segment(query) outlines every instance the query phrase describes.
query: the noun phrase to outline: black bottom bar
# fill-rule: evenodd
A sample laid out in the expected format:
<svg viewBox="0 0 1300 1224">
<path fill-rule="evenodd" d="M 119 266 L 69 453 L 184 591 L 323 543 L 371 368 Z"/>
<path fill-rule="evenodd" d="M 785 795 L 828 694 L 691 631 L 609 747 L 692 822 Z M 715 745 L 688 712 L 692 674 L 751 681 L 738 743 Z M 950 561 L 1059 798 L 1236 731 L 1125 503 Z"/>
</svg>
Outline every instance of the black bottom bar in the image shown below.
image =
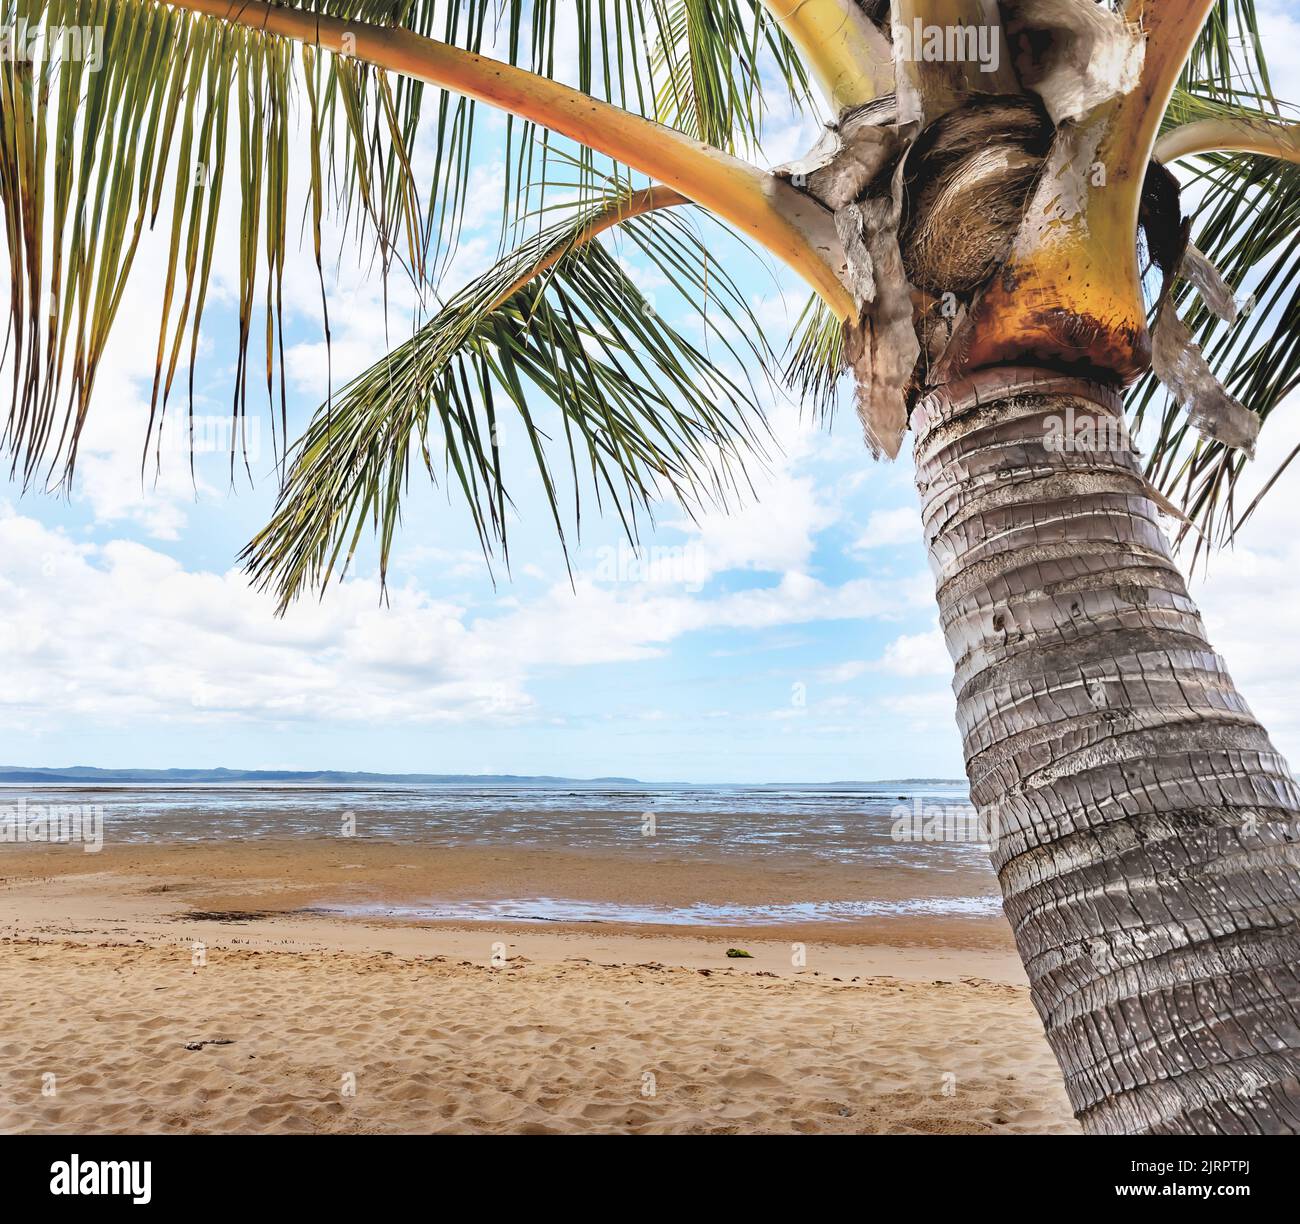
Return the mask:
<svg viewBox="0 0 1300 1224">
<path fill-rule="evenodd" d="M 529 1211 L 545 1201 L 555 1212 L 578 1206 L 623 1210 L 634 1201 L 667 1209 L 717 1189 L 733 1215 L 750 1198 L 770 1216 L 772 1192 L 784 1184 L 814 1193 L 846 1193 L 867 1211 L 891 1201 L 895 1215 L 911 1203 L 927 1217 L 943 1212 L 1027 1211 L 1033 1203 L 1050 1215 L 1102 1209 L 1110 1215 L 1186 1213 L 1189 1218 L 1210 1219 L 1222 1212 L 1290 1204 L 1294 1185 L 1293 1160 L 1277 1142 L 1242 1139 L 1143 1140 L 1010 1137 L 1002 1139 L 876 1136 L 786 1140 L 779 1156 L 765 1143 L 676 1142 L 670 1154 L 656 1144 L 559 1153 L 552 1144 L 423 1137 L 309 1136 L 9 1136 L 0 1143 L 5 1215 L 17 1221 L 19 1208 L 92 1216 L 201 1208 L 206 1218 L 223 1209 L 318 1208 L 336 1218 L 340 1211 L 408 1211 L 413 1200 L 437 1212 L 476 1201 L 497 1211 L 515 1190 Z"/>
</svg>

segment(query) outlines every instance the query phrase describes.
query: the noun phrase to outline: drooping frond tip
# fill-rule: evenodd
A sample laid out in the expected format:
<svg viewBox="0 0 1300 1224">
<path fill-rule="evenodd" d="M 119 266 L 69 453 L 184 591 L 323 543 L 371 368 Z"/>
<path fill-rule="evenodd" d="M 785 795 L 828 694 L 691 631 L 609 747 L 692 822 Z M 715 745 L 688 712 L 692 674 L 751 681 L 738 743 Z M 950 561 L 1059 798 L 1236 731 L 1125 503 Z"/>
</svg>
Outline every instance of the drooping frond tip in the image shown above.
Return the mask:
<svg viewBox="0 0 1300 1224">
<path fill-rule="evenodd" d="M 1219 302 L 1186 276 L 1169 294 L 1162 308 L 1166 315 L 1178 309 L 1186 342 L 1203 355 L 1204 368 L 1213 371 L 1233 420 L 1242 420 L 1249 432 L 1199 431 L 1200 419 L 1181 414 L 1173 399 L 1161 406 L 1158 385 L 1148 381 L 1132 397 L 1137 421 L 1156 420 L 1148 476 L 1168 495 L 1181 504 L 1198 531 L 1197 547 L 1229 541 L 1290 463 L 1291 456 L 1263 484 L 1261 493 L 1244 505 L 1235 496 L 1254 434 L 1300 385 L 1300 240 L 1296 239 L 1300 209 L 1300 166 L 1254 153 L 1207 154 L 1194 177 L 1200 203 L 1191 223 L 1194 245 L 1218 269 L 1224 282 L 1249 295 L 1249 303 Z"/>
<path fill-rule="evenodd" d="M 50 56 L 9 55 L 0 64 L 0 200 L 9 255 L 11 400 L 5 435 L 14 468 L 26 482 L 70 477 L 106 349 L 145 228 L 161 227 L 168 236 L 148 431 L 158 431 L 179 381 L 194 412 L 194 362 L 209 301 L 221 209 L 239 208 L 240 253 L 231 273 L 239 312 L 230 413 L 238 438 L 251 394 L 263 383 L 267 401 L 285 425 L 282 281 L 300 218 L 305 216 L 324 291 L 323 227 L 330 216 L 344 223 L 350 253 L 374 260 L 383 276 L 400 267 L 419 282 L 444 270 L 461 234 L 473 166 L 483 151 L 472 98 L 442 93 L 420 157 L 415 146 L 426 95 L 420 80 L 386 72 L 341 47 L 315 46 L 324 23 L 423 36 L 457 52 L 487 52 L 546 77 L 555 72 L 558 16 L 572 17 L 571 0 L 283 0 L 272 6 L 183 0 L 3 0 L 4 29 L 86 33 L 88 41 Z M 806 81 L 789 42 L 756 0 L 654 0 L 603 0 L 596 11 L 584 0 L 573 51 L 582 90 L 653 117 L 659 100 L 687 98 L 700 134 L 724 147 L 753 142 L 760 122 L 758 56 L 790 83 L 794 99 L 806 97 Z M 503 200 L 507 217 L 518 215 L 548 177 L 546 146 L 531 123 L 511 123 L 492 151 L 504 159 Z M 305 213 L 290 193 L 296 149 L 310 157 Z M 686 109 L 664 113 L 686 121 Z"/>
<path fill-rule="evenodd" d="M 308 193 L 313 245 L 320 265 L 322 216 L 331 211 L 355 221 L 357 235 L 367 235 L 384 268 L 403 262 L 417 275 L 423 260 L 422 218 L 411 172 L 411 143 L 421 104 L 418 85 L 393 84 L 360 62 L 321 55 L 251 29 L 148 0 L 6 0 L 5 29 L 24 40 L 23 50 L 0 61 L 0 202 L 8 238 L 12 385 L 5 440 L 23 482 L 70 476 L 110 334 L 119 315 L 144 231 L 160 226 L 168 234 L 149 422 L 142 435 L 158 430 L 179 373 L 189 367 L 189 407 L 193 413 L 194 361 L 210 289 L 221 208 L 239 207 L 240 253 L 233 273 L 238 303 L 238 334 L 230 415 L 238 427 L 258 381 L 283 421 L 282 284 L 291 230 L 290 167 L 302 135 L 293 119 L 293 98 L 304 79 L 311 104 L 305 141 L 313 157 Z M 264 337 L 264 375 L 255 375 L 250 351 L 257 335 Z M 390 20 L 390 6 L 358 0 L 356 11 Z"/>
<path fill-rule="evenodd" d="M 746 456 L 762 456 L 765 427 L 755 391 L 741 371 L 770 357 L 745 299 L 690 225 L 662 209 L 682 201 L 663 189 L 631 193 L 616 187 L 603 205 L 578 207 L 572 216 L 549 226 L 455 296 L 407 341 L 352 382 L 332 403 L 320 409 L 293 453 L 275 515 L 241 555 L 256 583 L 276 592 L 281 604 L 345 571 L 369 520 L 376 529 L 381 575 L 385 572 L 413 459 L 437 482 L 440 455 L 446 478 L 463 493 L 485 552 L 507 544 L 507 470 L 526 461 L 535 466 L 562 542 L 565 534 L 562 487 L 554 472 L 555 450 L 566 456 L 574 498 L 585 480 L 611 503 L 631 535 L 637 514 L 667 496 L 691 504 L 725 504 L 738 485 Z M 596 236 L 615 225 L 677 292 L 706 307 L 703 317 L 708 344 L 702 348 L 667 323 Z M 539 413 L 546 402 L 556 410 L 561 443 Z"/>
</svg>

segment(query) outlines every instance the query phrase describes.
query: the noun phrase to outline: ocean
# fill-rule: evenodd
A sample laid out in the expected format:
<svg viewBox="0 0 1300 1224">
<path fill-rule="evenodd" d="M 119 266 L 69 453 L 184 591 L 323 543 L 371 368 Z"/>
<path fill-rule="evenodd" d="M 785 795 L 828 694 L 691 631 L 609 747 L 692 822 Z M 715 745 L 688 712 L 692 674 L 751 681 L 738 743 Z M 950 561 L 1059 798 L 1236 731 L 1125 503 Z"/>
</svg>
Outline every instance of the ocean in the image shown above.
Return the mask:
<svg viewBox="0 0 1300 1224">
<path fill-rule="evenodd" d="M 638 907 L 541 896 L 490 898 L 470 902 L 430 901 L 427 905 L 346 907 L 355 915 L 488 921 L 510 916 L 536 921 L 785 922 L 804 919 L 853 920 L 879 913 L 987 914 L 999 908 L 986 846 L 972 840 L 922 840 L 898 835 L 898 827 L 915 827 L 917 815 L 969 808 L 964 783 L 888 783 L 835 786 L 740 786 L 391 784 L 352 786 L 305 784 L 106 784 L 0 787 L 0 811 L 24 800 L 27 810 L 70 805 L 101 812 L 104 848 L 127 845 L 352 837 L 365 841 L 589 853 L 617 858 L 730 861 L 773 867 L 822 863 L 880 871 L 924 869 L 928 880 L 951 875 L 952 888 L 912 902 L 821 899 L 809 905 L 737 908 L 734 914 L 716 905 L 641 913 Z"/>
<path fill-rule="evenodd" d="M 28 806 L 81 805 L 102 807 L 106 842 L 147 842 L 335 836 L 351 817 L 354 836 L 455 845 L 496 845 L 615 850 L 641 845 L 651 838 L 684 854 L 718 856 L 762 854 L 803 855 L 846 863 L 920 857 L 937 867 L 950 857 L 964 865 L 977 850 L 969 843 L 900 843 L 890 836 L 900 808 L 909 812 L 968 804 L 965 784 L 928 783 L 918 788 L 892 782 L 844 789 L 826 787 L 480 786 L 454 784 L 354 787 L 266 784 L 0 786 L 0 807 L 25 799 Z"/>
</svg>

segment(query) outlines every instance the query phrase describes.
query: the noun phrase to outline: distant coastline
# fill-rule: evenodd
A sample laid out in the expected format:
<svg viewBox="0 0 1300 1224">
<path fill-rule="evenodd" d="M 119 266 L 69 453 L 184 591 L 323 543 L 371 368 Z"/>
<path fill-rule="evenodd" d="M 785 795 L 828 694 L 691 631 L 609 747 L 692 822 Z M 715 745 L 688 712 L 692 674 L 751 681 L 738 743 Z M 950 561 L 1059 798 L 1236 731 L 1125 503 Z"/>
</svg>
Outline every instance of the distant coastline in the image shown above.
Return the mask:
<svg viewBox="0 0 1300 1224">
<path fill-rule="evenodd" d="M 28 785 L 89 784 L 115 785 L 262 784 L 308 785 L 317 784 L 337 786 L 383 784 L 434 785 L 521 786 L 539 787 L 608 786 L 701 789 L 733 786 L 744 789 L 780 789 L 835 790 L 878 786 L 965 785 L 965 779 L 941 778 L 902 778 L 836 781 L 821 783 L 780 782 L 760 783 L 652 783 L 629 777 L 574 778 L 544 775 L 398 773 L 323 770 L 317 771 L 215 769 L 107 769 L 89 766 L 74 766 L 63 768 L 0 766 L 0 786 Z"/>
</svg>

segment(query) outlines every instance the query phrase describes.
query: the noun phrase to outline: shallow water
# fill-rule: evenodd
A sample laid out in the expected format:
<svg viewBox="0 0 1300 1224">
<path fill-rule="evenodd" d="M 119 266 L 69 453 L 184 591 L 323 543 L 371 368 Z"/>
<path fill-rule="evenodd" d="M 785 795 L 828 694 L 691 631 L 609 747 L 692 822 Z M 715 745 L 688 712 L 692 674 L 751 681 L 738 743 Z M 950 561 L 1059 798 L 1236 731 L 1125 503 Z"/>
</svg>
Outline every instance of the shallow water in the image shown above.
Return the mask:
<svg viewBox="0 0 1300 1224">
<path fill-rule="evenodd" d="M 374 903 L 322 908 L 321 912 L 359 918 L 389 918 L 407 921 L 495 921 L 617 923 L 683 926 L 754 926 L 816 922 L 851 922 L 871 917 L 912 915 L 982 917 L 1001 912 L 1001 902 L 997 897 L 970 896 L 962 897 L 937 897 L 891 901 L 813 901 L 790 904 L 746 906 L 697 903 L 676 908 L 542 897 L 516 900 L 446 902 L 419 906 L 396 906 Z"/>
<path fill-rule="evenodd" d="M 897 842 L 890 833 L 900 810 L 954 808 L 967 803 L 964 785 L 898 783 L 847 787 L 739 787 L 390 785 L 352 788 L 270 785 L 0 787 L 0 805 L 95 805 L 102 806 L 106 844 L 337 836 L 345 819 L 351 821 L 359 838 L 436 844 L 666 854 L 682 857 L 803 858 L 870 866 L 920 866 L 943 872 L 987 866 L 987 851 L 976 842 Z"/>
</svg>

